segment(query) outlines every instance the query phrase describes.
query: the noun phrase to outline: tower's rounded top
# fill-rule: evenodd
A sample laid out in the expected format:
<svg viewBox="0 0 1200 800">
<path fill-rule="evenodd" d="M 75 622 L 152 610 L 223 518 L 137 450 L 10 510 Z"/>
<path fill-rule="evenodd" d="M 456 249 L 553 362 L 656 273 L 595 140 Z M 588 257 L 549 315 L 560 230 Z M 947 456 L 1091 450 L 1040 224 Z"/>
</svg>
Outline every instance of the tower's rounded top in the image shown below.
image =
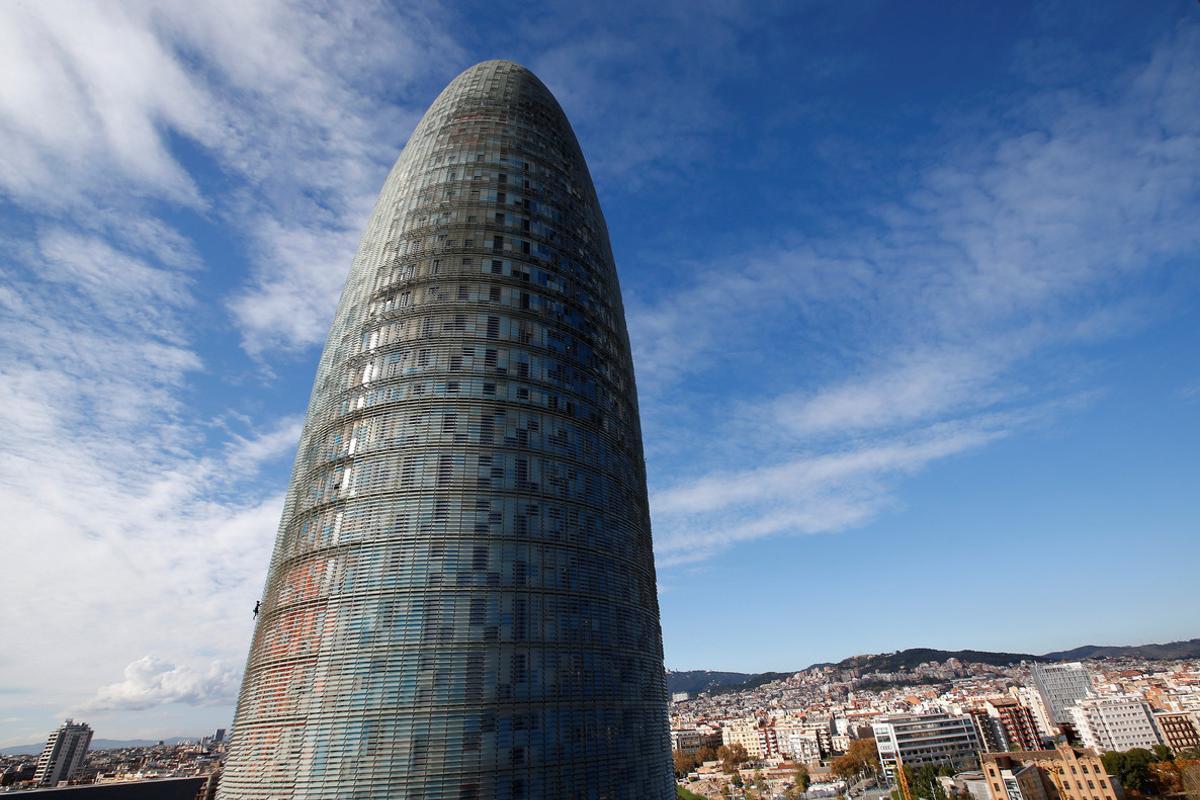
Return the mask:
<svg viewBox="0 0 1200 800">
<path fill-rule="evenodd" d="M 529 85 L 545 86 L 533 71 L 523 65 L 513 61 L 504 59 L 492 59 L 479 62 L 464 70 L 455 77 L 450 85 L 500 79 L 505 82 L 514 81 L 516 86 Z"/>
<path fill-rule="evenodd" d="M 479 62 L 474 65 L 469 67 L 462 72 L 463 75 L 477 71 L 482 71 L 490 68 L 499 67 L 508 70 L 519 70 L 532 74 L 531 70 L 523 65 L 513 61 L 505 59 L 490 59 Z"/>
</svg>

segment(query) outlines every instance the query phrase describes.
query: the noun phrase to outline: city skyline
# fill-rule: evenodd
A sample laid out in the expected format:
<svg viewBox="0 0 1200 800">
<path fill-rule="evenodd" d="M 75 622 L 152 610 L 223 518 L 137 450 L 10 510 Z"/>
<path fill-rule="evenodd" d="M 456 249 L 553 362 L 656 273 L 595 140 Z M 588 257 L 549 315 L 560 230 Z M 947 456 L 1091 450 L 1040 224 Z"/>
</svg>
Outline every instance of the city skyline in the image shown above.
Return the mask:
<svg viewBox="0 0 1200 800">
<path fill-rule="evenodd" d="M 1195 487 L 1200 381 L 1195 227 L 1198 117 L 1191 99 L 1200 61 L 1195 4 L 959 7 L 934 15 L 882 2 L 769 8 L 667 6 L 614 13 L 541 9 L 519 35 L 467 24 L 484 12 L 518 20 L 521 7 L 427 4 L 290 10 L 276 4 L 55 9 L 54 3 L 0 6 L 0 192 L 3 259 L 0 505 L 16 524 L 0 540 L 13 647 L 0 658 L 0 744 L 33 742 L 71 715 L 111 738 L 208 730 L 228 724 L 317 354 L 366 216 L 393 159 L 433 95 L 468 64 L 499 56 L 529 65 L 560 99 L 589 157 L 622 276 L 642 409 L 667 666 L 758 672 L 916 646 L 1028 652 L 1191 638 L 1198 605 L 1188 568 L 1200 558 Z M 1049 609 L 1083 602 L 1089 612 L 1066 623 Z"/>
</svg>

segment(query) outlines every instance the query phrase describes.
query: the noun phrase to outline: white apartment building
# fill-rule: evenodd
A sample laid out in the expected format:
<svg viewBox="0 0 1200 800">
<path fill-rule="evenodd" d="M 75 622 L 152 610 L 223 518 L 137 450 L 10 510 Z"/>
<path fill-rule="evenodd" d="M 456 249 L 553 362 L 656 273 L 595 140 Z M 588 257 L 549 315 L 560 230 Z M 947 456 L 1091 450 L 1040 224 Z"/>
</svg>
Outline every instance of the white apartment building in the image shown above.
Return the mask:
<svg viewBox="0 0 1200 800">
<path fill-rule="evenodd" d="M 1093 695 L 1091 676 L 1088 670 L 1079 662 L 1056 664 L 1040 664 L 1035 662 L 1031 666 L 1031 676 L 1040 695 L 1051 721 L 1056 725 L 1072 722 L 1068 709 L 1081 700 Z"/>
<path fill-rule="evenodd" d="M 1134 748 L 1150 748 L 1162 741 L 1151 707 L 1139 697 L 1127 695 L 1112 696 L 1083 699 L 1069 709 L 1071 720 L 1084 746 L 1101 753 L 1108 751 L 1125 751 Z"/>
<path fill-rule="evenodd" d="M 819 763 L 822 758 L 822 750 L 820 740 L 816 731 L 783 724 L 776 724 L 776 736 L 781 754 L 794 760 L 808 764 Z"/>
<path fill-rule="evenodd" d="M 1010 694 L 1021 703 L 1031 709 L 1040 734 L 1044 739 L 1052 739 L 1056 733 L 1055 726 L 1052 721 L 1048 710 L 1040 693 L 1035 687 L 1027 687 L 1023 686 L 1010 688 Z"/>
</svg>

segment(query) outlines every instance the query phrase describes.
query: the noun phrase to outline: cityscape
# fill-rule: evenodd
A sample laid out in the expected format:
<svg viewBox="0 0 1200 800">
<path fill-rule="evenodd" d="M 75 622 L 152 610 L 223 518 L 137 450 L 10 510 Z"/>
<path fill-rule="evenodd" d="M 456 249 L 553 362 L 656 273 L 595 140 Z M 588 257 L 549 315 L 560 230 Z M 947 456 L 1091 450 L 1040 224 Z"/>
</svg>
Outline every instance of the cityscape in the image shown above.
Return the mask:
<svg viewBox="0 0 1200 800">
<path fill-rule="evenodd" d="M 1057 797 L 1083 800 L 1194 795 L 1200 788 L 1200 639 L 1175 645 L 1198 654 L 1191 658 L 1146 657 L 1147 648 L 1124 648 L 1132 653 L 1082 661 L 1027 660 L 1014 654 L 919 651 L 856 657 L 786 675 L 749 676 L 699 672 L 667 676 L 669 684 L 708 684 L 701 692 L 674 691 L 670 699 L 670 742 L 680 797 L 755 799 L 905 796 L 930 800 L 1014 800 Z M 41 753 L 0 755 L 0 786 L 7 790 L 59 784 L 106 785 L 158 780 L 190 797 L 213 797 L 227 748 L 225 728 L 193 741 L 87 751 L 93 733 L 86 724 L 69 721 L 51 734 Z"/>
<path fill-rule="evenodd" d="M 1200 103 L 1200 4 L 1027 2 L 920 7 L 896 0 L 578 5 L 509 0 L 216 0 L 212 4 L 47 0 L 0 5 L 0 510 L 6 644 L 0 648 L 0 794 L 52 800 L 1200 800 L 1200 459 Z"/>
</svg>

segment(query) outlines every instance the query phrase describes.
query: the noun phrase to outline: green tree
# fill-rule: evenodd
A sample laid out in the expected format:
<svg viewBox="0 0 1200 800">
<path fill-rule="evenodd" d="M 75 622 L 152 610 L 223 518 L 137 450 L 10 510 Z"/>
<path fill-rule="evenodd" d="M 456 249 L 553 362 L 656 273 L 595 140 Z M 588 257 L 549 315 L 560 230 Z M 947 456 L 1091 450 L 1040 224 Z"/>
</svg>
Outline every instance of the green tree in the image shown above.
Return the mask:
<svg viewBox="0 0 1200 800">
<path fill-rule="evenodd" d="M 946 794 L 938 778 L 943 770 L 939 765 L 927 764 L 916 768 L 904 767 L 912 796 L 932 800 L 946 800 Z"/>
<path fill-rule="evenodd" d="M 806 792 L 811 784 L 811 777 L 808 767 L 803 763 L 797 763 L 793 778 L 795 786 L 799 788 L 801 793 Z"/>
<path fill-rule="evenodd" d="M 1170 748 L 1163 744 L 1154 744 L 1152 750 L 1158 761 L 1174 761 L 1174 755 Z"/>
<path fill-rule="evenodd" d="M 1124 752 L 1108 751 L 1101 758 L 1107 772 L 1118 780 L 1127 793 L 1131 793 L 1141 796 L 1157 796 L 1161 791 L 1160 782 L 1151 765 L 1159 761 L 1154 753 L 1144 748 L 1135 748 Z"/>
</svg>

